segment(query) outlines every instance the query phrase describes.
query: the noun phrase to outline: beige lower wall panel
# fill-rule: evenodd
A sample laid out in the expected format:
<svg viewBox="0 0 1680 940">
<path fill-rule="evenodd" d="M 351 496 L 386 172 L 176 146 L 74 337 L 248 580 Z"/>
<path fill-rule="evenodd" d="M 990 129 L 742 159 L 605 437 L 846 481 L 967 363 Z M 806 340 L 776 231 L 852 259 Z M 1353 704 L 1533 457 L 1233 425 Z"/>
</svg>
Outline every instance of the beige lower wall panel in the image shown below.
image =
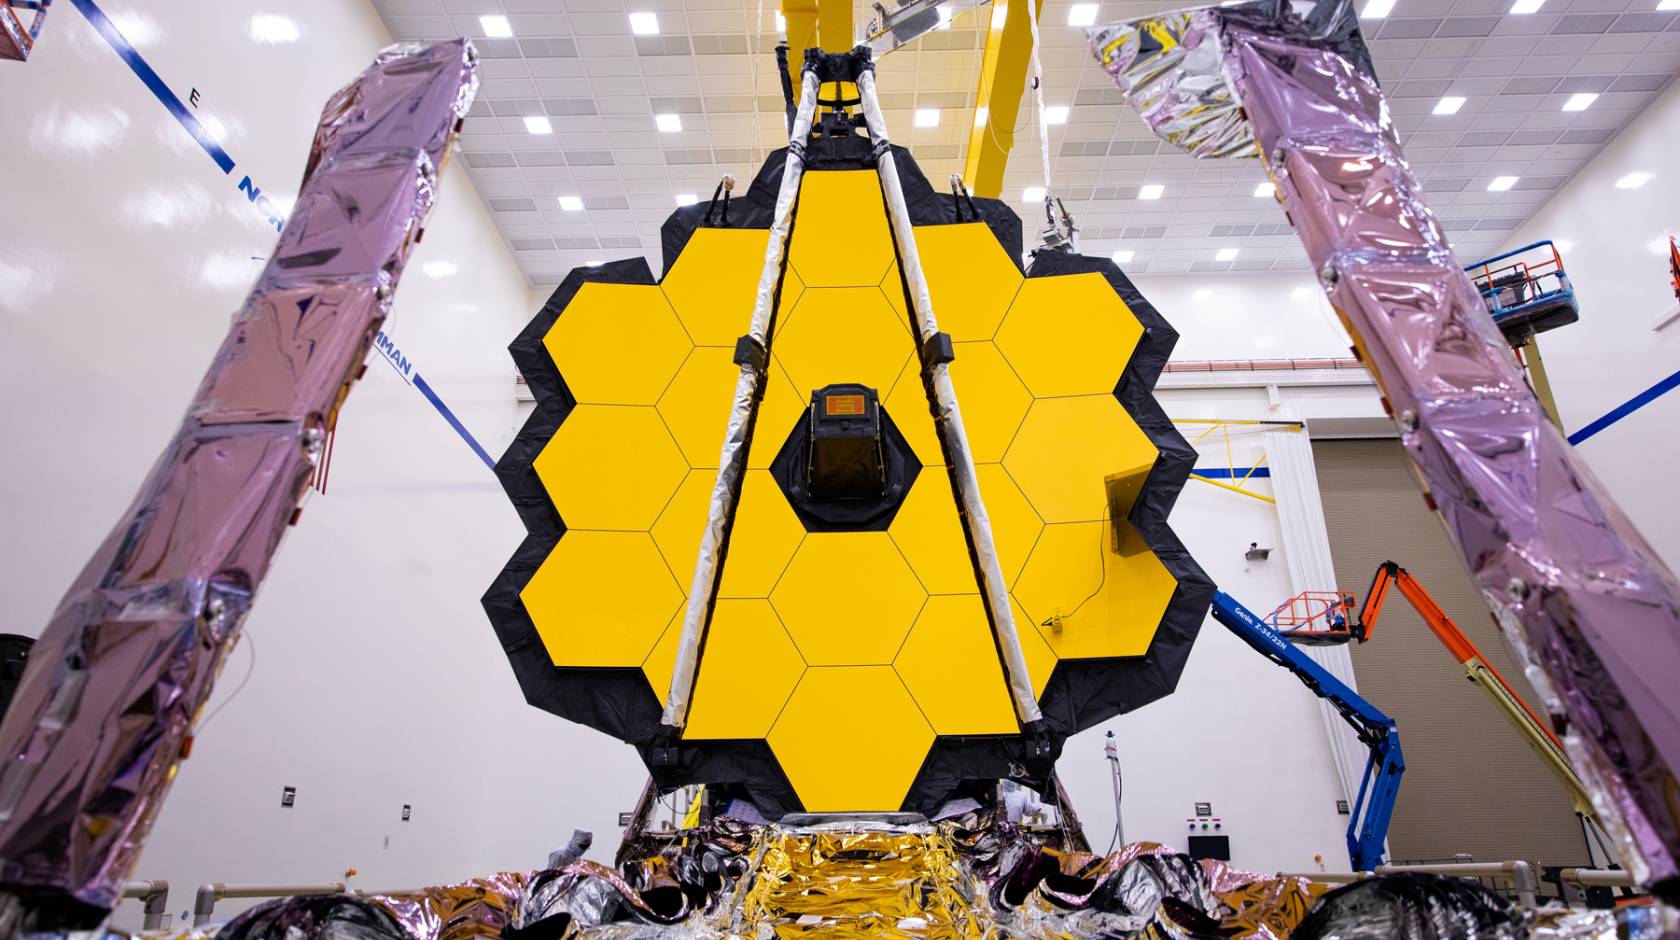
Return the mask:
<svg viewBox="0 0 1680 940">
<path fill-rule="evenodd" d="M 1465 851 L 1477 861 L 1524 859 L 1547 865 L 1586 864 L 1585 844 L 1566 792 L 1448 652 L 1397 590 L 1390 592 L 1372 640 L 1352 650 L 1359 692 L 1398 721 L 1407 765 L 1388 841 L 1395 860 L 1446 859 Z M 1501 638 L 1488 610 L 1438 518 L 1425 505 L 1408 458 L 1396 440 L 1315 441 L 1314 452 L 1339 587 L 1363 599 L 1377 565 L 1390 558 L 1413 573 L 1491 663 L 1538 713 L 1538 701 Z"/>
</svg>

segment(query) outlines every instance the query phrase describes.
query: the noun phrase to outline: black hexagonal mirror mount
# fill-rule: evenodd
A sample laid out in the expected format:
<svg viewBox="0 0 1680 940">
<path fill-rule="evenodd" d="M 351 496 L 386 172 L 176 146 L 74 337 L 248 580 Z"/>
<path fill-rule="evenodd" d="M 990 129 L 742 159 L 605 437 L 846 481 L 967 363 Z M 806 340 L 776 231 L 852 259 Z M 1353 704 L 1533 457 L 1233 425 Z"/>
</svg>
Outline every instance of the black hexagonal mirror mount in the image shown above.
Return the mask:
<svg viewBox="0 0 1680 940">
<path fill-rule="evenodd" d="M 809 405 L 771 463 L 770 472 L 808 532 L 886 531 L 922 468 L 911 448 L 880 403 L 877 390 L 859 384 L 835 384 L 813 391 Z"/>
</svg>

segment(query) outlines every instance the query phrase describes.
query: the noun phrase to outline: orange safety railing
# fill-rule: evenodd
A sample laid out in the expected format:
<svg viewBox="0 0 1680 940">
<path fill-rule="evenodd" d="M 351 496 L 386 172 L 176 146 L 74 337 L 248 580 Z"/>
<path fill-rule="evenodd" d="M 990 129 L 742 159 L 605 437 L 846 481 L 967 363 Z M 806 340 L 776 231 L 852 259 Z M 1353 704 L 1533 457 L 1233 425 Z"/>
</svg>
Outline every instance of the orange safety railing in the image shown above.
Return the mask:
<svg viewBox="0 0 1680 940">
<path fill-rule="evenodd" d="M 1354 603 L 1353 596 L 1337 592 L 1324 592 L 1308 591 L 1289 598 L 1265 616 L 1266 622 L 1281 635 L 1294 640 L 1342 641 L 1350 637 L 1349 625 Z"/>
</svg>

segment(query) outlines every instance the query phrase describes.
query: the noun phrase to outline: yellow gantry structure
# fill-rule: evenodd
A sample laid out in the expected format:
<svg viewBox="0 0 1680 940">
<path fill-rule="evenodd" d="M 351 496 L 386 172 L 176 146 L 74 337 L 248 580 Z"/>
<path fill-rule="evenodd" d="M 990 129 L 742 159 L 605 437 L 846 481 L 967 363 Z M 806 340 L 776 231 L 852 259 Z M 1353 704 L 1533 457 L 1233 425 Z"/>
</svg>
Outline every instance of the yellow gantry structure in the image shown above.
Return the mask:
<svg viewBox="0 0 1680 940">
<path fill-rule="evenodd" d="M 970 128 L 963 177 L 966 184 L 975 195 L 991 198 L 1000 197 L 1009 154 L 1012 148 L 1027 81 L 1032 45 L 1032 35 L 1029 10 L 1035 15 L 1042 10 L 1042 0 L 992 0 L 985 47 L 976 92 L 976 105 Z M 984 6 L 977 12 L 986 15 Z"/>
<path fill-rule="evenodd" d="M 878 177 L 873 170 L 819 170 L 804 175 L 768 353 L 768 374 L 680 745 L 768 754 L 800 806 L 809 811 L 894 811 L 910 803 L 920 775 L 939 762 L 939 742 L 1020 736 L 1018 721 L 930 401 Z M 754 301 L 768 230 L 698 227 L 661 283 L 580 283 L 540 340 L 574 402 L 530 463 L 565 528 L 517 592 L 545 658 L 569 684 L 550 701 L 515 660 L 532 701 L 632 739 L 647 728 L 625 717 L 665 700 L 737 375 L 732 355 Z M 1125 518 L 1157 460 L 1157 449 L 1115 394 L 1144 329 L 1101 272 L 1026 278 L 985 223 L 916 225 L 914 237 L 941 326 L 954 340 L 952 375 L 1034 694 L 1043 700 L 1060 663 L 1143 658 L 1181 583 Z M 869 385 L 922 466 L 890 523 L 877 531 L 808 531 L 768 467 L 818 390 L 835 382 Z M 625 670 L 637 670 L 639 689 L 619 684 L 589 700 L 588 682 L 618 683 Z"/>
</svg>

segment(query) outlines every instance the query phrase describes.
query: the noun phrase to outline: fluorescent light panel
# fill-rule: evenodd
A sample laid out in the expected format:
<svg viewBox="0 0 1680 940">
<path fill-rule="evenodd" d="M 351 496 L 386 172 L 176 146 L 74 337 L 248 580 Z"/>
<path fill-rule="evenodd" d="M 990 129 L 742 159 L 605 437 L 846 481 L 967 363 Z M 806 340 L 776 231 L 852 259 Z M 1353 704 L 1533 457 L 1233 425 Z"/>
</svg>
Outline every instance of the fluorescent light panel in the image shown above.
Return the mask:
<svg viewBox="0 0 1680 940">
<path fill-rule="evenodd" d="M 1515 0 L 1509 11 L 1512 14 L 1522 15 L 1535 13 L 1543 6 L 1544 0 Z"/>
<path fill-rule="evenodd" d="M 1576 112 L 1583 111 L 1592 105 L 1599 95 L 1597 93 L 1573 93 L 1563 104 L 1561 110 L 1567 112 Z"/>
<path fill-rule="evenodd" d="M 1275 186 L 1272 182 L 1268 181 L 1257 185 L 1252 194 L 1256 198 L 1275 196 Z"/>
<path fill-rule="evenodd" d="M 530 134 L 541 135 L 553 133 L 552 124 L 548 117 L 539 115 L 525 116 L 523 119 L 526 131 Z"/>
<path fill-rule="evenodd" d="M 928 128 L 937 127 L 940 122 L 940 110 L 936 108 L 928 108 L 915 110 L 914 121 L 915 126 L 921 128 Z"/>
<path fill-rule="evenodd" d="M 1393 9 L 1395 5 L 1395 0 L 1369 0 L 1359 16 L 1364 19 L 1380 19 L 1386 17 Z"/>
<path fill-rule="evenodd" d="M 1035 187 L 1023 188 L 1022 195 L 1022 201 L 1030 203 L 1042 202 L 1045 196 L 1045 187 Z"/>
<path fill-rule="evenodd" d="M 1436 115 L 1449 115 L 1456 114 L 1466 102 L 1466 98 L 1461 96 L 1443 96 L 1434 107 L 1432 113 Z"/>
<path fill-rule="evenodd" d="M 508 38 L 514 35 L 507 17 L 500 15 L 484 15 L 479 17 L 481 28 L 487 37 L 496 38 Z"/>
<path fill-rule="evenodd" d="M 582 211 L 584 207 L 583 203 L 580 197 L 574 196 L 559 196 L 557 201 L 561 209 L 569 212 Z"/>
<path fill-rule="evenodd" d="M 1135 257 L 1135 251 L 1130 249 L 1120 249 L 1113 252 L 1111 257 L 1114 262 L 1118 264 L 1123 264 L 1131 262 Z"/>
<path fill-rule="evenodd" d="M 1058 125 L 1066 123 L 1069 113 L 1069 107 L 1061 105 L 1051 105 L 1044 108 L 1044 119 L 1047 125 Z"/>
<path fill-rule="evenodd" d="M 1076 3 L 1069 8 L 1066 25 L 1079 27 L 1093 25 L 1096 21 L 1098 10 L 1098 5 L 1093 3 Z"/>
<path fill-rule="evenodd" d="M 657 14 L 653 12 L 631 12 L 629 16 L 629 21 L 633 35 L 649 35 L 658 34 L 660 30 Z"/>
<path fill-rule="evenodd" d="M 1235 260 L 1238 257 L 1239 249 L 1234 247 L 1219 248 L 1216 253 L 1215 260 L 1222 262 Z"/>
<path fill-rule="evenodd" d="M 692 194 L 679 194 L 675 196 L 676 204 L 680 207 L 688 206 L 696 204 L 698 200 L 696 195 Z"/>
<path fill-rule="evenodd" d="M 1159 200 L 1164 194 L 1165 185 L 1159 184 L 1145 184 L 1139 188 L 1137 198 L 1141 200 Z"/>
<path fill-rule="evenodd" d="M 655 115 L 657 129 L 662 132 L 669 133 L 675 133 L 682 131 L 682 124 L 680 116 L 674 113 L 663 113 Z"/>
<path fill-rule="evenodd" d="M 1487 191 L 1494 192 L 1503 192 L 1511 189 L 1521 177 L 1515 176 L 1501 175 L 1503 176 L 1497 176 L 1487 185 Z"/>
</svg>

